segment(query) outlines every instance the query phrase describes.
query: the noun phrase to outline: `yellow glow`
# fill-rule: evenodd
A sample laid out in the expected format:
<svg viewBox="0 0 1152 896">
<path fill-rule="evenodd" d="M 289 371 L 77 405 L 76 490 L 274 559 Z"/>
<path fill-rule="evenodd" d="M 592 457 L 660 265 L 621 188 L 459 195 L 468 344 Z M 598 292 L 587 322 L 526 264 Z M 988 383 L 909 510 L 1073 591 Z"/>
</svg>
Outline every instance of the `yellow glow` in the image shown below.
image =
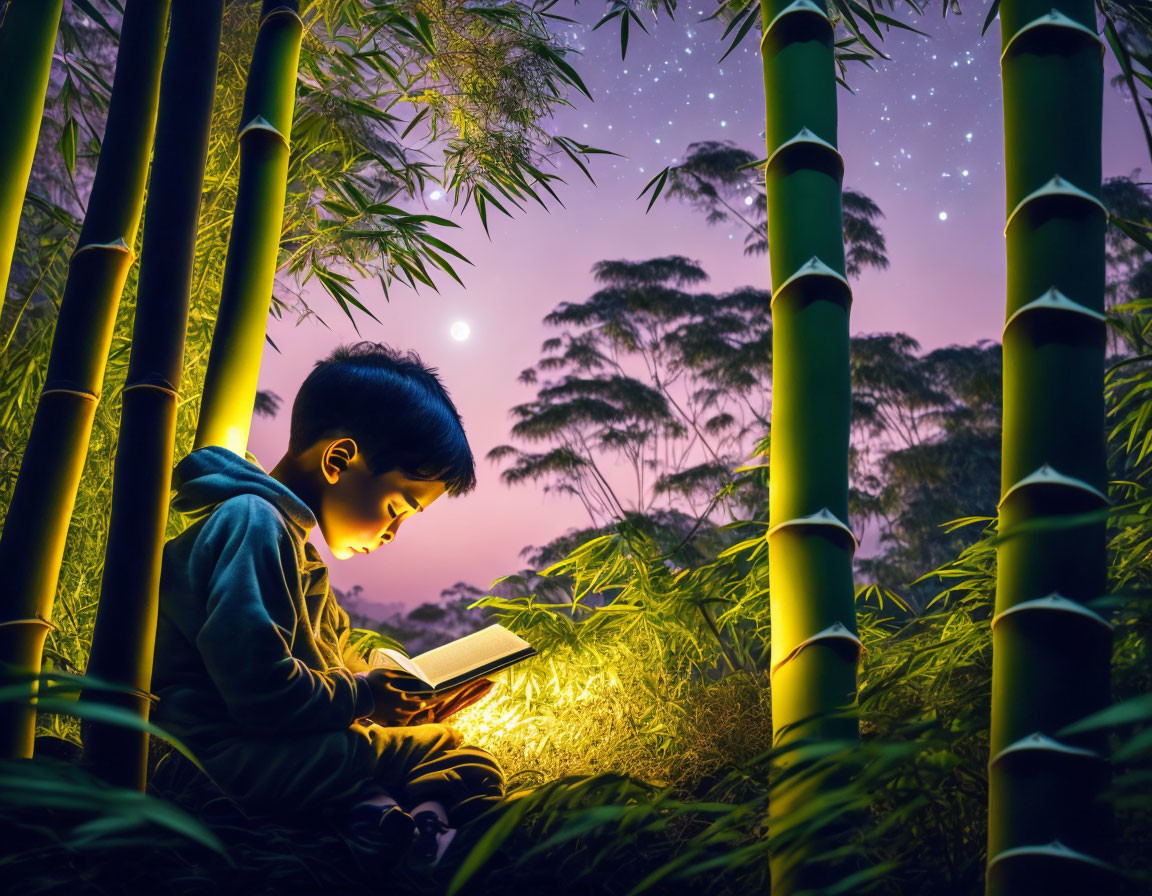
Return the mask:
<svg viewBox="0 0 1152 896">
<path fill-rule="evenodd" d="M 223 446 L 242 458 L 244 457 L 249 434 L 249 426 L 231 426 L 227 429 Z"/>
</svg>

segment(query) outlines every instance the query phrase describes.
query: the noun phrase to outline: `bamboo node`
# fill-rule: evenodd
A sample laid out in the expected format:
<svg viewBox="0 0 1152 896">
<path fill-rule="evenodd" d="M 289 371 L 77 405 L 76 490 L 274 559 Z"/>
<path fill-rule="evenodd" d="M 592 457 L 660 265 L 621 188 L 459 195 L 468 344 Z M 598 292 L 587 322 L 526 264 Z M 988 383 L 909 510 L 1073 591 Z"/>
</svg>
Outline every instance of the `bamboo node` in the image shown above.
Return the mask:
<svg viewBox="0 0 1152 896">
<path fill-rule="evenodd" d="M 122 392 L 125 393 L 137 389 L 150 389 L 164 393 L 173 397 L 179 399 L 179 394 L 177 390 L 168 385 L 164 384 L 149 382 L 140 382 L 123 386 Z"/>
<path fill-rule="evenodd" d="M 98 396 L 92 391 L 75 389 L 64 387 L 45 387 L 41 392 L 41 398 L 53 394 L 65 394 L 75 396 L 89 401 L 98 402 Z"/>
<path fill-rule="evenodd" d="M 774 16 L 765 29 L 760 44 L 761 52 L 763 53 L 764 44 L 774 27 L 784 18 L 791 15 L 800 14 L 813 15 L 817 16 L 830 25 L 831 23 L 826 10 L 812 0 L 795 0 Z"/>
<path fill-rule="evenodd" d="M 270 133 L 274 135 L 283 143 L 285 147 L 289 147 L 289 142 L 286 136 L 270 122 L 261 115 L 258 114 L 242 127 L 237 136 L 238 141 L 242 140 L 244 136 L 251 132 L 261 131 Z"/>
<path fill-rule="evenodd" d="M 287 15 L 293 18 L 303 27 L 303 22 L 297 8 L 290 5 L 281 5 L 267 12 L 260 20 L 258 24 L 258 28 L 262 28 L 270 20 L 278 16 Z"/>
<path fill-rule="evenodd" d="M 1098 752 L 1088 749 L 1067 745 L 1039 732 L 1035 732 L 1008 745 L 998 752 L 989 762 L 989 768 L 1009 754 L 1033 751 L 1056 753 L 1068 756 L 1103 761 L 1103 757 Z"/>
<path fill-rule="evenodd" d="M 842 521 L 827 508 L 822 508 L 818 511 L 806 516 L 783 521 L 772 526 L 764 537 L 769 538 L 777 532 L 785 528 L 804 526 L 824 526 L 838 529 L 848 534 L 852 541 L 854 549 L 859 547 L 859 543 L 850 526 Z"/>
<path fill-rule="evenodd" d="M 807 647 L 818 642 L 830 640 L 848 641 L 855 645 L 857 663 L 859 663 L 863 652 L 863 646 L 858 636 L 841 622 L 837 621 L 828 627 L 805 639 L 794 647 L 788 654 L 771 666 L 770 673 L 774 674 L 782 666 L 794 658 Z"/>
<path fill-rule="evenodd" d="M 844 168 L 843 157 L 835 146 L 819 136 L 805 126 L 793 137 L 778 146 L 767 159 L 764 166 L 765 172 L 770 167 L 773 161 L 787 149 L 799 145 L 808 145 L 821 148 L 826 151 L 830 151 L 838 161 L 842 175 Z"/>
<path fill-rule="evenodd" d="M 28 625 L 45 628 L 50 631 L 54 631 L 59 630 L 57 626 L 49 620 L 39 615 L 32 617 L 0 621 L 0 627 L 17 626 L 24 626 Z"/>
<path fill-rule="evenodd" d="M 848 298 L 849 304 L 851 300 L 851 288 L 845 276 L 826 265 L 818 256 L 814 256 L 790 276 L 774 291 L 770 303 L 770 307 L 784 290 L 798 281 L 810 277 L 820 277 L 829 279 L 834 281 L 842 286 Z"/>
<path fill-rule="evenodd" d="M 998 622 L 1008 615 L 1020 612 L 1035 611 L 1057 612 L 1078 615 L 1086 618 L 1112 632 L 1113 625 L 1106 619 L 1080 602 L 1070 599 L 1054 591 L 1047 596 L 1021 602 L 996 614 L 991 621 L 991 628 L 995 628 Z"/>
<path fill-rule="evenodd" d="M 1069 17 L 1053 7 L 1049 13 L 1040 16 L 1021 27 L 1005 44 L 1000 57 L 1001 66 L 1006 56 L 1017 40 L 1030 31 L 1040 28 L 1058 28 L 1082 33 L 1086 35 L 1103 50 L 1104 44 L 1095 30 Z"/>
<path fill-rule="evenodd" d="M 1099 198 L 1081 189 L 1057 174 L 1053 178 L 1038 189 L 1029 194 L 1020 200 L 1008 216 L 1004 230 L 1005 237 L 1012 222 L 1020 211 L 1027 205 L 1036 201 L 1050 198 L 1059 197 L 1084 200 L 1094 206 L 1107 215 L 1107 210 Z"/>
<path fill-rule="evenodd" d="M 134 253 L 131 247 L 127 242 L 124 237 L 119 237 L 109 242 L 99 243 L 89 243 L 76 247 L 71 256 L 72 261 L 83 252 L 102 249 L 114 252 L 126 254 L 131 262 L 134 258 Z"/>
<path fill-rule="evenodd" d="M 1004 850 L 989 859 L 988 864 L 989 870 L 996 863 L 1008 858 L 1045 856 L 1090 864 L 1112 872 L 1117 871 L 1116 867 L 1107 862 L 1085 853 L 1069 848 L 1057 839 L 1045 844 L 1019 846 Z"/>
<path fill-rule="evenodd" d="M 1004 327 L 1004 332 L 1019 317 L 1025 313 L 1040 310 L 1046 310 L 1077 313 L 1101 322 L 1107 321 L 1105 315 L 1070 299 L 1056 288 L 1052 287 L 1038 298 L 1017 309 L 1007 320 Z"/>
<path fill-rule="evenodd" d="M 1043 464 L 1040 468 L 1017 482 L 1006 490 L 997 506 L 999 510 L 1009 497 L 1018 490 L 1040 485 L 1067 487 L 1093 495 L 1106 505 L 1111 503 L 1105 494 L 1090 484 L 1080 479 L 1065 475 L 1060 473 L 1048 464 Z"/>
</svg>

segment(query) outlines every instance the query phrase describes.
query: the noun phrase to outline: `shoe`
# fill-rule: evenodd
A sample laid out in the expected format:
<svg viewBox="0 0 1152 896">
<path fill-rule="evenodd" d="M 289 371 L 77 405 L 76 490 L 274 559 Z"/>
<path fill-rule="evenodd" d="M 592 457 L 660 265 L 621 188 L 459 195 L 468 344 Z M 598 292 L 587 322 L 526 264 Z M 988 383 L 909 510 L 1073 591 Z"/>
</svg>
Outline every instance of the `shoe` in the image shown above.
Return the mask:
<svg viewBox="0 0 1152 896">
<path fill-rule="evenodd" d="M 396 805 L 385 808 L 369 805 L 360 805 L 353 808 L 346 817 L 346 832 L 356 845 L 368 851 L 375 852 L 381 849 L 393 854 L 402 853 L 411 845 L 416 831 L 416 825 L 411 815 Z"/>
<path fill-rule="evenodd" d="M 436 865 L 456 833 L 456 829 L 449 827 L 435 811 L 428 810 L 416 814 L 413 818 L 416 832 L 410 855 L 413 862 L 419 865 L 432 866 Z"/>
</svg>

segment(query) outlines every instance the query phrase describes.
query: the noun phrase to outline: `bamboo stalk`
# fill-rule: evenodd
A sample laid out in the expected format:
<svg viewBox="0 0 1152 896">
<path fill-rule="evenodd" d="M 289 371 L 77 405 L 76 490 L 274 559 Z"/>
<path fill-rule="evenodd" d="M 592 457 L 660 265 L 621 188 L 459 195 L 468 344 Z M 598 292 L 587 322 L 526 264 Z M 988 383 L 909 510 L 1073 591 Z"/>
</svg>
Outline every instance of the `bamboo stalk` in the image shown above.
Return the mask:
<svg viewBox="0 0 1152 896">
<path fill-rule="evenodd" d="M 0 84 L 5 85 L 5 97 L 0 106 L 0 133 L 5 136 L 0 142 L 0 300 L 6 291 L 26 187 L 33 163 L 49 80 L 53 51 L 64 0 L 10 0 L 0 11 Z"/>
<path fill-rule="evenodd" d="M 987 892 L 996 895 L 1044 892 L 1108 893 L 1111 889 L 1109 814 L 1099 795 L 1109 775 L 1100 736 L 1061 737 L 1060 729 L 1108 704 L 1111 625 L 1085 604 L 1105 592 L 1105 523 L 1061 527 L 1061 519 L 1102 508 L 1106 502 L 1105 426 L 1103 401 L 1105 213 L 1099 199 L 1101 184 L 1102 45 L 1096 34 L 1093 0 L 1005 0 L 1000 9 L 1005 126 L 1007 302 L 1004 348 L 1004 413 L 1000 531 L 1009 537 L 999 546 L 996 611 L 993 621 L 993 666 Z M 1038 523 L 1041 527 L 1013 536 L 1014 527 Z"/>
<path fill-rule="evenodd" d="M 296 0 L 264 0 L 247 86 L 240 135 L 240 173 L 235 210 L 224 269 L 220 306 L 209 356 L 194 447 L 223 446 L 243 456 L 248 439 L 267 324 L 282 227 L 298 61 L 303 28 Z"/>
<path fill-rule="evenodd" d="M 141 264 L 131 353 L 125 387 L 114 474 L 109 535 L 88 673 L 98 679 L 134 688 L 136 695 L 99 699 L 129 708 L 146 721 L 155 639 L 161 559 L 164 540 L 192 274 L 222 30 L 223 0 L 173 0 L 170 32 L 162 73 L 154 157 L 145 212 Z M 146 778 L 147 734 L 120 726 L 91 724 L 84 731 L 85 761 L 110 783 L 143 790 Z"/>
<path fill-rule="evenodd" d="M 5 586 L 0 595 L 0 661 L 38 674 L 70 519 L 83 467 L 120 297 L 132 263 L 153 136 L 169 0 L 129 0 L 126 6 L 105 134 L 87 211 L 65 285 L 45 381 L 0 541 L 0 566 L 5 572 Z M 13 758 L 32 755 L 35 717 L 34 706 L 0 702 L 0 757 Z"/>
<path fill-rule="evenodd" d="M 832 25 L 823 2 L 764 0 L 762 52 L 766 99 L 768 239 L 773 291 L 773 392 L 771 432 L 769 563 L 773 661 L 771 671 L 774 747 L 787 750 L 807 742 L 858 738 L 857 722 L 847 711 L 854 705 L 860 643 L 856 634 L 852 566 L 855 538 L 848 527 L 849 351 L 848 316 L 852 296 L 845 277 L 841 191 L 844 164 L 837 150 L 837 114 Z M 786 894 L 823 885 L 836 877 L 835 863 L 811 861 L 829 847 L 819 835 L 813 841 L 774 851 L 771 863 L 773 894 Z M 768 822 L 776 834 L 787 827 L 790 813 L 825 793 L 836 781 L 817 774 L 774 787 Z M 795 761 L 784 754 L 778 772 L 786 774 Z"/>
</svg>

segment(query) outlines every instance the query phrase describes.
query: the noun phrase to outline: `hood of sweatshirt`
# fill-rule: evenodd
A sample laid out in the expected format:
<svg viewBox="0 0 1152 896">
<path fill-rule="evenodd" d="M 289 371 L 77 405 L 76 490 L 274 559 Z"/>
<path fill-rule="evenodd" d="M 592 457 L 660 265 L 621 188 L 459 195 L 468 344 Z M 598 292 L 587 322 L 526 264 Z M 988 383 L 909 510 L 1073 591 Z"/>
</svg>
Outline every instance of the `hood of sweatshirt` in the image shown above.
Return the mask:
<svg viewBox="0 0 1152 896">
<path fill-rule="evenodd" d="M 172 508 L 188 516 L 194 522 L 208 515 L 220 504 L 238 495 L 255 495 L 268 501 L 278 508 L 296 531 L 302 542 L 317 523 L 311 510 L 294 492 L 264 471 L 251 455 L 245 460 L 228 449 L 217 446 L 208 446 L 191 452 L 175 467 L 172 483 L 176 493 L 172 500 Z"/>
</svg>

